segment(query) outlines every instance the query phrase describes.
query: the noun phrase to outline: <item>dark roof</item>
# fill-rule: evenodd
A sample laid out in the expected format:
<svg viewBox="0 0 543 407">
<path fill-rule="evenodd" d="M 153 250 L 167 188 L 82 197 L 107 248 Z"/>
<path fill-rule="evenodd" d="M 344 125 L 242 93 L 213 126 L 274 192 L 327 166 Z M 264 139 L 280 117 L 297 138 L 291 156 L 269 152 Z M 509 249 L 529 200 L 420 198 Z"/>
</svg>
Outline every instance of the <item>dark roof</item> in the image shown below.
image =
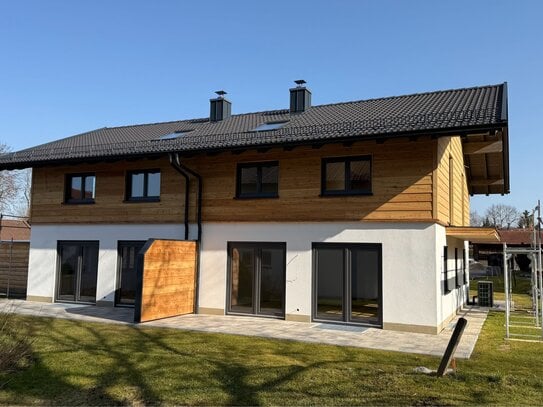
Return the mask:
<svg viewBox="0 0 543 407">
<path fill-rule="evenodd" d="M 493 85 L 332 104 L 314 106 L 302 113 L 290 114 L 288 109 L 234 115 L 220 122 L 210 122 L 207 118 L 97 129 L 92 131 L 20 151 L 0 156 L 0 169 L 14 169 L 84 159 L 116 158 L 126 156 L 140 156 L 173 152 L 194 152 L 265 147 L 280 145 L 296 145 L 308 143 L 320 143 L 348 139 L 390 137 L 408 134 L 444 133 L 472 129 L 499 128 L 507 124 L 506 96 L 505 84 Z M 289 121 L 281 129 L 258 132 L 252 131 L 260 124 L 275 121 Z M 159 140 L 160 137 L 178 131 L 186 131 L 185 135 L 171 140 Z"/>
<path fill-rule="evenodd" d="M 26 221 L 18 220 L 14 220 L 2 219 L 0 226 L 0 241 L 8 241 L 12 239 L 15 241 L 30 241 L 30 225 Z"/>
</svg>

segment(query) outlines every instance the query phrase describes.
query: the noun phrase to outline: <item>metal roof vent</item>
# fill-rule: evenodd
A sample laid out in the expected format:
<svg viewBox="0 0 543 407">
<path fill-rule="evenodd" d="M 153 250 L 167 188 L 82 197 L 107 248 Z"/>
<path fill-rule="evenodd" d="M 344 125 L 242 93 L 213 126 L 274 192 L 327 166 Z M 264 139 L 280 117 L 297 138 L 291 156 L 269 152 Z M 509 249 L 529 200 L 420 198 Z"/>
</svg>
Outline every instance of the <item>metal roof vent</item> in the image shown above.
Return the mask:
<svg viewBox="0 0 543 407">
<path fill-rule="evenodd" d="M 294 113 L 303 112 L 307 110 L 311 107 L 311 91 L 305 87 L 306 80 L 299 79 L 294 81 L 297 86 L 290 89 L 290 113 Z"/>
<path fill-rule="evenodd" d="M 228 93 L 223 90 L 220 90 L 215 92 L 219 96 L 214 99 L 210 99 L 210 121 L 220 121 L 225 119 L 231 116 L 231 102 L 223 97 Z"/>
</svg>

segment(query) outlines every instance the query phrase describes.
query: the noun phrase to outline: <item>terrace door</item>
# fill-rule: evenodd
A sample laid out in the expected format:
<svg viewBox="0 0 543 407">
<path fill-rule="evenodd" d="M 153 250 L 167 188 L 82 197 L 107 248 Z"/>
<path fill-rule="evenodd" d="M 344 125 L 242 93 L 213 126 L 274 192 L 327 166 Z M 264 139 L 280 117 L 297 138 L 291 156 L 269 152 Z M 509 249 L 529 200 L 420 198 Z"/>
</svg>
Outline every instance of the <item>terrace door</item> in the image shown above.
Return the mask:
<svg viewBox="0 0 543 407">
<path fill-rule="evenodd" d="M 313 319 L 318 320 L 324 320 L 378 326 L 382 325 L 381 262 L 381 246 L 377 244 L 347 244 L 326 243 L 313 245 L 314 253 L 314 304 Z"/>
<path fill-rule="evenodd" d="M 286 245 L 282 243 L 229 243 L 228 303 L 227 307 L 229 313 L 244 314 L 278 317 L 284 317 L 285 275 L 285 267 Z"/>
<path fill-rule="evenodd" d="M 89 303 L 96 303 L 96 291 L 98 260 L 98 242 L 63 241 L 58 243 L 59 264 L 58 269 L 57 300 L 62 301 Z"/>
<path fill-rule="evenodd" d="M 133 306 L 135 302 L 136 282 L 136 262 L 138 253 L 145 244 L 145 241 L 120 241 L 118 244 L 119 268 L 117 278 L 116 305 Z"/>
</svg>

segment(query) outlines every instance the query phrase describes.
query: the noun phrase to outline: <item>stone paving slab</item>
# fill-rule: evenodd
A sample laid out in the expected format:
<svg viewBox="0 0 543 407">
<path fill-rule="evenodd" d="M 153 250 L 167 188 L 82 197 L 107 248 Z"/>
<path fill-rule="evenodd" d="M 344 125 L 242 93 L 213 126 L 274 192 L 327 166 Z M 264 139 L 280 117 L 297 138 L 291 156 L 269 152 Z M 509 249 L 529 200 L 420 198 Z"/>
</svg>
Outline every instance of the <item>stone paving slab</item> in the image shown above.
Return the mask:
<svg viewBox="0 0 543 407">
<path fill-rule="evenodd" d="M 138 326 L 146 326 L 207 332 L 272 338 L 342 346 L 346 346 L 438 356 L 443 355 L 458 318 L 462 316 L 466 318 L 468 323 L 455 354 L 457 358 L 468 359 L 472 353 L 488 313 L 486 309 L 472 307 L 464 310 L 438 335 L 392 331 L 366 327 L 341 325 L 325 323 L 309 323 L 288 321 L 259 317 L 191 314 L 143 323 Z M 0 300 L 0 310 L 19 314 L 107 323 L 133 324 L 133 309 L 117 307 L 101 307 L 88 305 L 57 303 L 50 304 L 17 300 Z"/>
</svg>

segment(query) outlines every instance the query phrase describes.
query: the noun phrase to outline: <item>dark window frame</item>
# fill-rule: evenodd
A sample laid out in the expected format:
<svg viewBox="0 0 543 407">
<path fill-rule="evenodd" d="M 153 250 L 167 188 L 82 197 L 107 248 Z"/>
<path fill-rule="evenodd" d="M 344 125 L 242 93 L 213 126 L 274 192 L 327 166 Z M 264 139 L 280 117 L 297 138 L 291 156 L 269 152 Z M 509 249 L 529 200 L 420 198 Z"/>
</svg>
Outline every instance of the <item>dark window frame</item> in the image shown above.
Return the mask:
<svg viewBox="0 0 543 407">
<path fill-rule="evenodd" d="M 372 155 L 360 155 L 356 156 L 330 157 L 321 158 L 321 196 L 354 196 L 358 195 L 365 196 L 373 195 L 373 184 L 372 180 L 373 174 L 373 159 Z M 350 163 L 356 161 L 369 161 L 369 166 L 370 170 L 369 177 L 370 186 L 369 189 L 353 189 L 350 187 L 351 179 L 351 174 Z M 326 168 L 328 163 L 339 163 L 344 163 L 344 170 L 345 182 L 343 190 L 326 190 Z"/>
<path fill-rule="evenodd" d="M 132 170 L 126 172 L 125 187 L 125 202 L 159 202 L 160 200 L 161 187 L 162 179 L 161 170 L 157 168 L 152 169 Z M 144 179 L 143 192 L 144 196 L 140 197 L 135 197 L 131 196 L 132 190 L 132 176 L 135 174 L 144 174 Z M 159 194 L 158 196 L 148 196 L 148 191 L 149 183 L 148 185 L 149 174 L 154 174 L 156 173 L 160 174 Z"/>
<path fill-rule="evenodd" d="M 455 282 L 456 288 L 462 287 L 461 286 L 461 284 L 459 276 L 459 270 L 460 272 L 458 265 L 458 248 L 455 247 Z"/>
<path fill-rule="evenodd" d="M 95 293 L 95 301 L 80 301 L 80 285 L 75 287 L 74 295 L 75 299 L 73 300 L 59 298 L 60 296 L 61 280 L 61 269 L 62 261 L 61 254 L 62 246 L 67 245 L 71 245 L 78 246 L 79 251 L 78 258 L 78 267 L 76 279 L 80 279 L 81 268 L 83 252 L 83 247 L 95 247 L 98 252 L 98 260 L 100 255 L 100 240 L 57 240 L 56 257 L 55 285 L 54 298 L 54 302 L 63 303 L 92 304 L 96 304 L 98 300 Z M 97 280 L 95 284 L 97 289 Z M 98 276 L 98 269 L 97 271 L 97 278 Z M 98 261 L 97 266 L 98 268 Z"/>
<path fill-rule="evenodd" d="M 125 247 L 129 247 L 138 245 L 144 246 L 147 241 L 145 240 L 117 240 L 117 267 L 115 289 L 115 307 L 134 307 L 135 304 L 129 304 L 122 301 L 121 295 L 122 273 L 122 264 L 123 260 L 122 253 L 122 249 Z M 136 271 L 138 267 L 137 263 L 138 259 L 138 253 L 136 253 Z"/>
<path fill-rule="evenodd" d="M 286 313 L 286 273 L 287 263 L 286 259 L 287 253 L 287 242 L 245 241 L 227 241 L 227 282 L 225 311 L 227 315 L 253 316 L 278 319 L 285 319 Z M 260 312 L 260 293 L 259 289 L 261 274 L 261 254 L 264 249 L 283 249 L 283 280 L 284 284 L 282 302 L 282 312 L 276 314 L 264 313 Z M 235 247 L 242 248 L 252 248 L 255 252 L 255 262 L 253 273 L 252 312 L 240 312 L 231 309 L 232 281 L 232 267 L 233 263 L 232 256 L 232 252 Z"/>
<path fill-rule="evenodd" d="M 445 294 L 449 294 L 452 290 L 450 286 L 449 287 L 448 270 L 448 246 L 444 246 L 443 256 L 444 274 L 444 290 Z"/>
<path fill-rule="evenodd" d="M 279 198 L 279 161 L 275 161 L 268 161 L 244 163 L 238 163 L 236 171 L 236 192 L 235 199 L 249 199 L 272 198 Z M 257 187 L 257 193 L 248 193 L 242 194 L 241 189 L 241 177 L 242 169 L 246 168 L 257 168 L 257 177 L 256 181 Z M 272 193 L 266 193 L 262 192 L 262 168 L 266 167 L 277 167 L 278 174 L 277 177 L 277 191 Z"/>
<path fill-rule="evenodd" d="M 345 325 L 366 326 L 383 328 L 383 247 L 382 243 L 376 243 L 322 242 L 312 242 L 312 303 L 311 318 L 312 322 L 323 322 L 332 324 Z M 378 282 L 379 299 L 378 302 L 378 320 L 377 324 L 361 322 L 351 317 L 351 307 L 349 299 L 351 295 L 350 287 L 352 276 L 351 262 L 352 250 L 358 248 L 367 248 L 378 249 L 379 256 L 378 265 L 379 269 Z M 318 261 L 317 252 L 319 248 L 337 248 L 343 250 L 344 262 L 343 264 L 344 268 L 343 295 L 343 319 L 329 319 L 317 315 L 318 289 L 317 275 Z"/>
<path fill-rule="evenodd" d="M 65 180 L 64 203 L 67 204 L 95 204 L 95 198 L 84 198 L 85 192 L 86 179 L 90 177 L 94 177 L 94 186 L 93 195 L 96 196 L 96 173 L 92 172 L 88 172 L 84 173 L 70 173 L 65 175 Z M 72 179 L 77 177 L 81 177 L 81 188 L 82 198 L 79 199 L 75 198 L 71 198 L 72 183 Z"/>
<path fill-rule="evenodd" d="M 468 282 L 466 270 L 466 249 L 463 249 L 462 264 L 463 283 L 463 284 L 467 284 Z"/>
</svg>

